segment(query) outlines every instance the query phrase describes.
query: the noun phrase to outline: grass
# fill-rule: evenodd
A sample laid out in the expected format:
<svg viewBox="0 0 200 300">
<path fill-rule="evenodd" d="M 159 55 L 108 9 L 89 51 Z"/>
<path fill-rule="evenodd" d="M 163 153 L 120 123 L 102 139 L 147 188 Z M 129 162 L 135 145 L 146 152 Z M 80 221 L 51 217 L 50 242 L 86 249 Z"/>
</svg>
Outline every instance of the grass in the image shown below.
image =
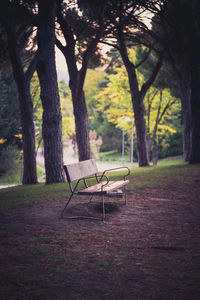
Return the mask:
<svg viewBox="0 0 200 300">
<path fill-rule="evenodd" d="M 118 299 L 114 290 L 121 291 L 117 284 L 123 284 L 127 290 L 126 297 L 121 293 L 121 299 L 142 299 L 143 287 L 149 290 L 149 299 L 163 299 L 162 294 L 159 278 L 159 266 L 162 257 L 164 264 L 164 285 L 166 281 L 165 268 L 166 264 L 170 270 L 169 274 L 173 273 L 178 259 L 182 252 L 178 251 L 171 253 L 164 251 L 159 255 L 159 251 L 155 252 L 145 241 L 146 230 L 152 226 L 148 222 L 144 228 L 144 237 L 141 228 L 137 227 L 134 234 L 124 229 L 120 222 L 115 224 L 100 223 L 93 227 L 93 223 L 81 222 L 61 223 L 57 222 L 58 228 L 44 222 L 37 224 L 31 221 L 24 224 L 14 218 L 13 223 L 0 228 L 4 243 L 2 249 L 5 259 L 0 270 L 1 283 L 0 292 L 0 299 L 112 299 Z M 135 168 L 131 171 L 129 192 L 134 194 L 134 189 L 149 187 L 154 185 L 165 186 L 175 182 L 197 182 L 200 172 L 200 164 L 192 165 L 179 163 L 175 160 L 171 161 L 165 161 L 156 167 L 142 168 Z M 47 185 L 43 184 L 11 187 L 0 191 L 0 207 L 3 211 L 8 208 L 18 205 L 28 205 L 41 201 L 50 201 L 56 199 L 66 199 L 66 191 L 67 185 L 63 183 Z M 168 299 L 171 299 L 175 288 L 179 288 L 181 266 L 176 280 L 169 278 L 168 286 L 172 286 Z M 184 261 L 187 263 L 186 250 L 180 264 L 185 269 Z M 114 172 L 108 175 L 116 179 L 123 174 Z M 190 267 L 191 273 L 191 281 L 195 269 L 191 263 Z M 187 242 L 185 227 L 183 227 L 184 238 Z M 113 290 L 105 289 L 112 284 Z M 91 281 L 94 275 L 97 280 L 96 282 Z M 151 285 L 160 290 L 150 289 Z M 178 222 L 178 231 L 182 230 Z M 157 259 L 157 255 L 160 260 L 154 264 Z M 195 273 L 199 274 L 197 266 Z M 153 260 L 148 257 L 151 253 Z M 159 235 L 157 242 L 161 241 Z M 187 280 L 183 283 L 187 286 Z M 176 243 L 171 245 L 175 247 Z"/>
<path fill-rule="evenodd" d="M 12 170 L 12 169 L 7 172 L 2 176 L 0 176 L 0 185 L 19 184 L 17 185 L 21 184 L 22 180 L 22 165 L 20 164 L 18 164 L 17 168 L 16 168 Z M 37 169 L 37 175 L 39 179 L 43 174 L 43 170 L 42 172 L 41 167 L 40 167 L 38 168 Z"/>
<path fill-rule="evenodd" d="M 2 189 L 0 191 L 0 212 L 2 213 L 4 209 L 8 208 L 9 207 L 14 207 L 18 205 L 30 205 L 34 203 L 39 202 L 43 200 L 52 200 L 56 197 L 57 199 L 59 196 L 63 199 L 65 199 L 66 195 L 66 184 L 64 183 L 52 184 L 47 185 L 43 184 L 27 185 L 20 185 L 13 187 Z"/>
<path fill-rule="evenodd" d="M 173 183 L 186 181 L 189 182 L 196 180 L 200 173 L 200 165 L 198 164 L 190 165 L 185 163 L 181 163 L 177 160 L 168 160 L 160 162 L 159 166 L 153 167 L 133 168 L 131 172 L 129 190 L 133 193 L 135 188 L 142 188 L 149 187 L 155 184 L 161 186 L 165 186 Z M 47 185 L 41 183 L 34 185 L 20 185 L 0 190 L 0 212 L 2 213 L 6 208 L 10 207 L 14 207 L 18 205 L 30 205 L 37 202 L 46 200 L 61 199 L 66 199 L 66 192 L 68 189 L 66 183 L 51 184 Z M 109 174 L 109 179 L 117 179 L 121 177 L 125 173 L 121 172 L 113 172 Z"/>
</svg>

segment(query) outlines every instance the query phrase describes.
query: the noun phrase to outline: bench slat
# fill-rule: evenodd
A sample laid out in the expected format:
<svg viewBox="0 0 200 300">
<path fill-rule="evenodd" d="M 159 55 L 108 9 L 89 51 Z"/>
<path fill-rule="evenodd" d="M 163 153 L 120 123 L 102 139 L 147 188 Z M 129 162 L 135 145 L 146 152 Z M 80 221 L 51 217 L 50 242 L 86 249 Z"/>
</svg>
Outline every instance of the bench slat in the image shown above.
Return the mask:
<svg viewBox="0 0 200 300">
<path fill-rule="evenodd" d="M 103 182 L 89 187 L 79 191 L 78 194 L 83 195 L 92 195 L 90 194 L 96 195 L 103 194 L 107 194 L 118 189 L 123 186 L 129 183 L 129 180 L 122 180 L 120 181 L 109 181 L 109 183 L 103 187 L 103 192 L 101 189 L 102 185 L 106 184 L 106 181 Z"/>
<path fill-rule="evenodd" d="M 96 174 L 98 171 L 95 160 L 93 159 L 89 159 L 91 160 L 87 160 L 72 164 L 66 165 L 65 168 L 68 174 L 67 175 L 69 182 L 83 178 L 89 176 Z"/>
</svg>

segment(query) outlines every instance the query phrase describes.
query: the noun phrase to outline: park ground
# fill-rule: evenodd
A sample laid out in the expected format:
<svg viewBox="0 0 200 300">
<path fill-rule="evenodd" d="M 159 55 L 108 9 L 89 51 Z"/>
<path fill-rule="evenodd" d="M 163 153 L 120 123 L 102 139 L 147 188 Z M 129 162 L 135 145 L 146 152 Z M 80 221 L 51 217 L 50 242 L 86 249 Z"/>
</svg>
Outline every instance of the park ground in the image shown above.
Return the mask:
<svg viewBox="0 0 200 300">
<path fill-rule="evenodd" d="M 128 190 L 128 202 L 126 206 L 119 202 L 115 209 L 107 213 L 105 222 L 84 219 L 80 220 L 74 220 L 60 219 L 59 216 L 67 198 L 66 189 L 66 184 L 48 185 L 41 184 L 27 187 L 19 186 L 1 190 L 0 195 L 1 203 L 0 230 L 1 239 L 0 252 L 0 299 L 10 300 L 17 299 L 23 300 L 36 299 L 61 299 L 100 300 L 104 299 L 115 300 L 143 299 L 182 300 L 200 300 L 200 165 L 193 165 L 182 164 L 176 165 L 138 170 L 131 174 Z M 67 214 L 80 213 L 84 212 L 98 214 L 94 201 L 89 208 L 88 198 L 75 198 Z"/>
</svg>

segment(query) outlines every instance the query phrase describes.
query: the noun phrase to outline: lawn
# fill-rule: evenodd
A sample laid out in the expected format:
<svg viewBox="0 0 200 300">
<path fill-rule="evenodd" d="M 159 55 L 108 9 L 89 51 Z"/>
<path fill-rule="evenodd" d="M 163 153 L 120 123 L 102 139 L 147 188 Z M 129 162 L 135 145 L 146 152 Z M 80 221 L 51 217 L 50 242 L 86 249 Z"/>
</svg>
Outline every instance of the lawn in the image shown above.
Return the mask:
<svg viewBox="0 0 200 300">
<path fill-rule="evenodd" d="M 191 165 L 171 162 L 167 162 L 156 167 L 142 168 L 136 168 L 132 170 L 128 190 L 128 205 L 119 204 L 117 210 L 107 214 L 105 222 L 86 220 L 73 220 L 60 219 L 59 215 L 67 198 L 67 184 L 20 186 L 0 190 L 0 234 L 1 238 L 0 257 L 0 299 L 79 299 L 94 300 L 109 299 L 113 300 L 138 299 L 181 299 L 195 300 L 200 299 L 200 259 L 199 255 L 200 247 L 200 165 Z M 80 207 L 88 200 L 75 198 L 71 207 Z M 109 177 L 118 178 L 121 173 L 112 173 Z"/>
</svg>

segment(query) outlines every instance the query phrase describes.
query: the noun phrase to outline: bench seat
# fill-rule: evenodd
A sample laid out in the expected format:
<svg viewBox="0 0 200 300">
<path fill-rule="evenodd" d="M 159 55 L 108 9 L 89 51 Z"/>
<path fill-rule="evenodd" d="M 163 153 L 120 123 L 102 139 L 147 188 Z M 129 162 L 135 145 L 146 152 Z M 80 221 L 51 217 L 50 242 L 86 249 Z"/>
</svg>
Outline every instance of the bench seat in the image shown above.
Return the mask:
<svg viewBox="0 0 200 300">
<path fill-rule="evenodd" d="M 82 190 L 79 191 L 78 194 L 83 195 L 100 195 L 105 194 L 105 195 L 117 190 L 118 190 L 125 185 L 129 183 L 129 180 L 123 180 L 119 181 L 109 181 L 108 185 L 106 181 L 104 181 L 102 182 L 86 188 Z"/>
<path fill-rule="evenodd" d="M 106 197 L 125 198 L 125 205 L 126 203 L 126 198 L 127 194 L 126 190 L 126 186 L 129 182 L 129 180 L 125 178 L 130 175 L 130 171 L 128 167 L 121 167 L 109 169 L 99 174 L 97 167 L 96 162 L 93 158 L 89 160 L 81 161 L 82 162 L 66 165 L 64 165 L 64 169 L 66 177 L 71 193 L 64 208 L 61 213 L 61 219 L 63 216 L 64 212 L 68 205 L 74 195 L 87 195 L 91 196 L 91 200 L 93 196 L 101 196 L 102 202 L 102 213 L 103 215 L 102 220 L 106 219 L 105 218 L 105 213 L 104 198 Z M 111 171 L 118 171 L 124 169 L 127 171 L 125 175 L 123 175 L 123 180 L 110 181 L 107 174 Z M 84 183 L 85 188 L 78 189 L 80 181 Z M 95 184 L 90 184 L 87 182 L 92 182 L 88 179 L 92 179 L 96 181 Z"/>
</svg>

